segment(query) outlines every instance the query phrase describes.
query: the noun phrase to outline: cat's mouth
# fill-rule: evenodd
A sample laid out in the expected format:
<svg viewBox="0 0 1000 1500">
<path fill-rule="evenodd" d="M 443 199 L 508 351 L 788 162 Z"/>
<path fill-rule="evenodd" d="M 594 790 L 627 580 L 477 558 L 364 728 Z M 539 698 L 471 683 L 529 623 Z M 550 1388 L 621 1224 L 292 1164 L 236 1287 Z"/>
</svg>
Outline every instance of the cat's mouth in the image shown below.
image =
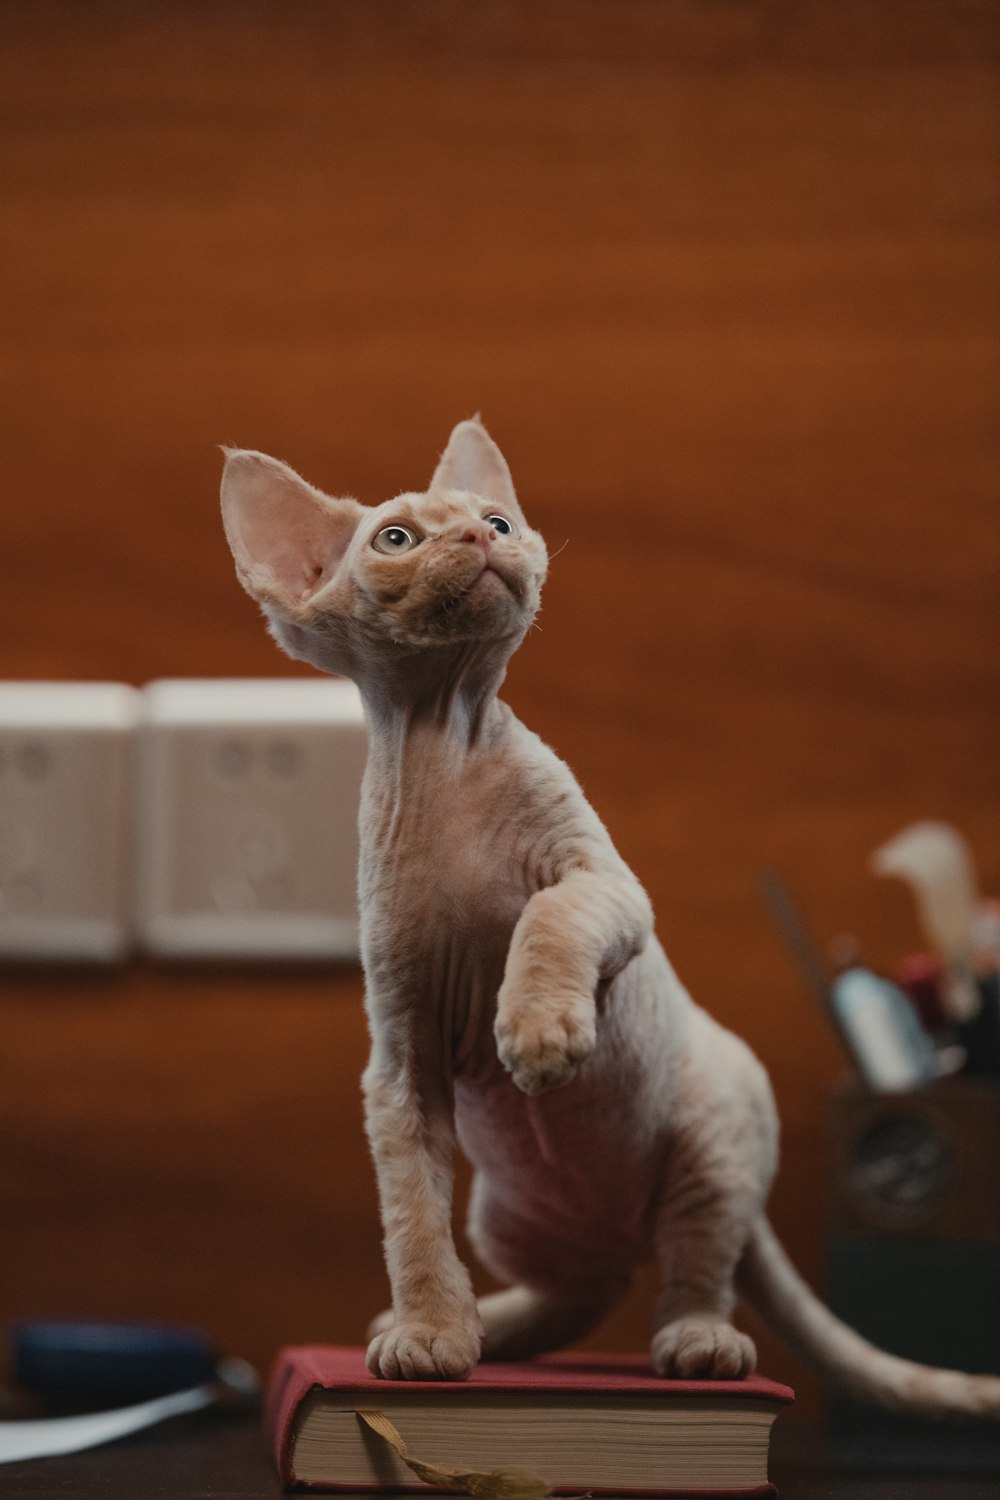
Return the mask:
<svg viewBox="0 0 1000 1500">
<path fill-rule="evenodd" d="M 519 595 L 510 577 L 498 567 L 493 559 L 486 559 L 482 568 L 470 586 L 470 592 L 484 584 L 489 586 L 491 579 L 497 579 L 517 599 Z"/>
</svg>

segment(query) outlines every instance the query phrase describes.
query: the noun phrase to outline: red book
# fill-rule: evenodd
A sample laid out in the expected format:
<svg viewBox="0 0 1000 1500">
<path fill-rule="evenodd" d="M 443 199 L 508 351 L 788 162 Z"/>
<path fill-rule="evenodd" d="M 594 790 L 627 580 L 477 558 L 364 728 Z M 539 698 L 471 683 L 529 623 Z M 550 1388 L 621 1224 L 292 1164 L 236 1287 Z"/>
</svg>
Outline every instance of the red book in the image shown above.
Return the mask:
<svg viewBox="0 0 1000 1500">
<path fill-rule="evenodd" d="M 543 1477 L 554 1494 L 747 1497 L 776 1495 L 767 1477 L 768 1444 L 774 1417 L 794 1396 L 789 1388 L 758 1376 L 736 1381 L 680 1381 L 659 1379 L 642 1357 L 574 1354 L 553 1356 L 522 1364 L 480 1364 L 465 1382 L 378 1381 L 367 1374 L 362 1349 L 306 1345 L 285 1349 L 279 1356 L 269 1384 L 266 1414 L 280 1475 L 286 1487 L 339 1491 L 442 1492 L 447 1484 L 419 1480 L 389 1441 L 372 1430 L 358 1412 L 381 1412 L 405 1442 L 407 1456 L 439 1469 L 484 1472 L 527 1467 Z"/>
</svg>

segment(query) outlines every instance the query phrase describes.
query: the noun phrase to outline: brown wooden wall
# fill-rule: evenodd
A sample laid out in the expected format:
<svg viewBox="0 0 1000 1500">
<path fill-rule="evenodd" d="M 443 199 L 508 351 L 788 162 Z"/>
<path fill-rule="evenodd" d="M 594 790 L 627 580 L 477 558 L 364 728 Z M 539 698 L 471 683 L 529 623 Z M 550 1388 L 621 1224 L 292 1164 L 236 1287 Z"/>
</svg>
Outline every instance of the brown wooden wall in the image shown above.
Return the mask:
<svg viewBox="0 0 1000 1500">
<path fill-rule="evenodd" d="M 918 939 L 907 898 L 866 873 L 869 850 L 913 817 L 952 818 L 972 839 L 985 882 L 1000 894 L 998 639 L 998 13 L 992 4 L 520 3 L 59 4 L 11 0 L 0 13 L 2 161 L 0 348 L 0 677 L 118 678 L 289 673 L 237 587 L 216 514 L 220 441 L 274 451 L 324 487 L 373 501 L 424 482 L 453 422 L 479 409 L 508 454 L 527 510 L 558 553 L 541 621 L 508 680 L 511 704 L 569 759 L 654 899 L 667 948 L 698 998 L 749 1039 L 771 1071 L 784 1120 L 784 1160 L 772 1212 L 803 1270 L 822 1280 L 824 1095 L 840 1066 L 838 1049 L 769 927 L 753 883 L 764 865 L 786 872 L 819 936 L 856 932 L 872 962 L 888 962 Z M 0 1320 L 55 1312 L 194 1320 L 260 1362 L 283 1340 L 357 1340 L 385 1294 L 357 1082 L 366 1047 L 357 974 L 216 974 L 140 966 L 105 976 L 0 974 Z M 601 1336 L 605 1346 L 645 1341 L 647 1281 Z M 767 1343 L 765 1367 L 815 1391 L 786 1354 Z"/>
</svg>

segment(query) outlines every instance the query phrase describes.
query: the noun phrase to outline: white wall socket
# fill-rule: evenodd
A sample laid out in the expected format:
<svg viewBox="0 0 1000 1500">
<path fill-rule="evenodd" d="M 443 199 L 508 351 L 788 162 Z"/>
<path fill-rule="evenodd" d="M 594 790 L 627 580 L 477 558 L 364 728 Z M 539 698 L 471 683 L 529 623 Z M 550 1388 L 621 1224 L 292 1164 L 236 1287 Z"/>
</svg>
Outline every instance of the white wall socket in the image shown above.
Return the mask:
<svg viewBox="0 0 1000 1500">
<path fill-rule="evenodd" d="M 359 693 L 351 682 L 333 679 L 178 679 L 153 682 L 145 688 L 139 748 L 138 911 L 140 940 L 151 953 L 175 958 L 338 959 L 358 957 L 358 928 L 356 903 L 357 821 L 361 777 L 366 755 L 366 733 Z"/>
<path fill-rule="evenodd" d="M 132 750 L 140 694 L 124 684 L 84 683 L 0 682 L 0 959 L 113 962 L 124 956 L 131 942 L 128 902 Z"/>
</svg>

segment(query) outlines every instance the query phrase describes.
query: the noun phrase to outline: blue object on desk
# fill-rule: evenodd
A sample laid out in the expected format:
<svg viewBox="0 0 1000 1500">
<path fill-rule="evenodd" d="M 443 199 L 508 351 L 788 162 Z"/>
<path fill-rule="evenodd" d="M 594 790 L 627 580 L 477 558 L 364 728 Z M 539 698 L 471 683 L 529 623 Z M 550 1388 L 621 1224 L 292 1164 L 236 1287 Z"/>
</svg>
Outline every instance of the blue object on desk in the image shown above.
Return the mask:
<svg viewBox="0 0 1000 1500">
<path fill-rule="evenodd" d="M 48 1320 L 19 1324 L 11 1330 L 12 1378 L 20 1388 L 40 1398 L 47 1407 L 64 1410 L 89 1410 L 146 1400 L 213 1381 L 219 1354 L 199 1331 L 133 1323 L 79 1322 Z"/>
<path fill-rule="evenodd" d="M 0 1464 L 75 1452 L 112 1442 L 171 1418 L 218 1404 L 256 1405 L 261 1384 L 255 1371 L 243 1359 L 217 1359 L 216 1351 L 202 1334 L 194 1330 L 137 1324 L 47 1321 L 22 1324 L 11 1330 L 12 1373 L 23 1390 L 41 1399 L 49 1410 L 63 1413 L 25 1420 L 0 1421 Z"/>
</svg>

